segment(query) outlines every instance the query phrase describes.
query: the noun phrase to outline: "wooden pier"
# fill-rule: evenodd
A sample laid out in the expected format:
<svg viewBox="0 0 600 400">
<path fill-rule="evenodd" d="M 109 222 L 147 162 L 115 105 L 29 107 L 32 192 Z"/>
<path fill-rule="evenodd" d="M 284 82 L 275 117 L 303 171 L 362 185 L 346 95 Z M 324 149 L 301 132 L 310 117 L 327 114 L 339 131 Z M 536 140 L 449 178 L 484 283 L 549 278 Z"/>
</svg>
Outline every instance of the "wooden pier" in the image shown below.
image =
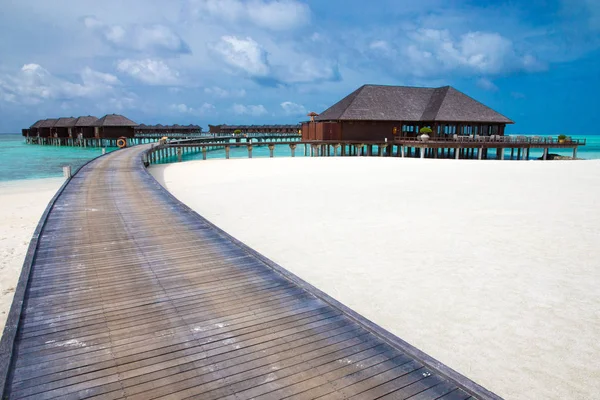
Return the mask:
<svg viewBox="0 0 600 400">
<path fill-rule="evenodd" d="M 250 159 L 253 155 L 254 146 L 268 146 L 270 153 L 270 157 L 274 157 L 277 146 L 279 152 L 287 156 L 295 157 L 298 151 L 302 151 L 304 156 L 369 156 L 465 159 L 529 160 L 531 149 L 543 149 L 542 159 L 547 159 L 550 149 L 570 149 L 576 158 L 578 147 L 586 144 L 586 139 L 564 141 L 548 138 L 502 137 L 502 139 L 486 140 L 467 139 L 463 140 L 441 139 L 422 141 L 415 138 L 405 138 L 390 142 L 340 141 L 290 141 L 282 138 L 278 141 L 269 141 L 269 138 L 246 138 L 242 141 L 234 142 L 227 140 L 186 140 L 161 143 L 153 147 L 145 157 L 145 162 L 149 164 L 164 161 L 182 161 L 184 154 L 201 153 L 206 161 L 208 151 L 219 149 L 224 150 L 224 158 L 229 159 L 231 148 L 245 148 Z M 287 145 L 289 149 L 281 149 Z"/>
<path fill-rule="evenodd" d="M 498 397 L 367 320 L 223 232 L 171 196 L 146 171 L 142 163 L 151 145 L 144 145 L 113 152 L 92 161 L 72 177 L 50 204 L 32 241 L 0 346 L 0 399 L 144 399 L 282 399 L 346 399 L 494 399 Z"/>
<path fill-rule="evenodd" d="M 192 143 L 223 143 L 233 141 L 239 143 L 251 140 L 258 141 L 296 141 L 301 139 L 301 135 L 297 134 L 273 133 L 252 133 L 243 135 L 194 133 L 182 133 L 172 132 L 168 133 L 136 133 L 134 137 L 125 138 L 128 146 L 144 144 L 155 143 L 165 137 L 183 142 Z M 117 147 L 118 138 L 90 138 L 80 137 L 76 138 L 60 137 L 49 137 L 25 136 L 25 142 L 28 144 L 34 144 L 52 146 L 91 147 L 105 148 L 110 147 Z"/>
</svg>

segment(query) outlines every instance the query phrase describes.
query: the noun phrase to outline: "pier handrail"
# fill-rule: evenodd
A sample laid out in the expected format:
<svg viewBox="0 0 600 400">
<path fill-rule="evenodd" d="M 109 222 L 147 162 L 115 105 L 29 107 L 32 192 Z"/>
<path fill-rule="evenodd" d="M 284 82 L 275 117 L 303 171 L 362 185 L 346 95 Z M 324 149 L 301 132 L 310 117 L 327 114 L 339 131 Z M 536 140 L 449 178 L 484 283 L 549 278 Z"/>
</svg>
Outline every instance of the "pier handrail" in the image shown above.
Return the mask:
<svg viewBox="0 0 600 400">
<path fill-rule="evenodd" d="M 463 142 L 476 143 L 480 142 L 485 143 L 519 143 L 557 145 L 586 145 L 586 139 L 565 139 L 561 140 L 557 138 L 549 137 L 533 137 L 523 136 L 519 136 L 475 136 L 439 137 L 432 137 L 426 140 L 423 140 L 418 137 L 395 137 L 394 142 L 437 143 L 441 142 L 450 143 Z"/>
</svg>

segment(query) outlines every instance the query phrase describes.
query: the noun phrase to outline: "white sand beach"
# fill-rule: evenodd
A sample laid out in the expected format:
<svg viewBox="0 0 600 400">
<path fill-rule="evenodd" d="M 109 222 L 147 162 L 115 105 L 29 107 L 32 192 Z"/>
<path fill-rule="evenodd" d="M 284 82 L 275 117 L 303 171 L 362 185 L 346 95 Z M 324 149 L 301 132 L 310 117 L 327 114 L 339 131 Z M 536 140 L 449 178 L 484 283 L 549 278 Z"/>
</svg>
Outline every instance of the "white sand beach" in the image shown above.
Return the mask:
<svg viewBox="0 0 600 400">
<path fill-rule="evenodd" d="M 600 391 L 600 161 L 569 162 L 441 160 L 351 157 L 339 158 L 292 158 L 197 161 L 151 167 L 153 175 L 183 202 L 237 238 L 350 307 L 483 386 L 508 399 L 593 399 Z"/>
<path fill-rule="evenodd" d="M 0 332 L 2 332 L 12 302 L 14 291 L 18 281 L 30 240 L 41 217 L 48 203 L 63 183 L 64 178 L 49 178 L 45 179 L 0 182 L 0 315 Z"/>
</svg>

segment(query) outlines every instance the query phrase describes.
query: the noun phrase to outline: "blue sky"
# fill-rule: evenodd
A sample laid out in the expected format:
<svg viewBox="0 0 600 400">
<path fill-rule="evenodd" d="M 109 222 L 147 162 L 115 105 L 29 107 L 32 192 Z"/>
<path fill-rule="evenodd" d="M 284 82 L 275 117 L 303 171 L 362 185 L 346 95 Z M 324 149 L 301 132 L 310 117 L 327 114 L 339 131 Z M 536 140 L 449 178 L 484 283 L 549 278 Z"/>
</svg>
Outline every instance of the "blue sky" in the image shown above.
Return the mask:
<svg viewBox="0 0 600 400">
<path fill-rule="evenodd" d="M 595 117 L 600 101 L 600 0 L 541 0 L 498 2 L 445 0 L 383 0 L 370 2 L 350 0 L 168 0 L 52 0 L 3 0 L 0 24 L 0 132 L 16 132 L 42 117 L 121 113 L 140 123 L 196 123 L 202 126 L 221 123 L 297 123 L 310 111 L 320 112 L 364 83 L 423 86 L 451 85 L 515 120 L 509 132 L 548 134 L 600 133 Z"/>
</svg>

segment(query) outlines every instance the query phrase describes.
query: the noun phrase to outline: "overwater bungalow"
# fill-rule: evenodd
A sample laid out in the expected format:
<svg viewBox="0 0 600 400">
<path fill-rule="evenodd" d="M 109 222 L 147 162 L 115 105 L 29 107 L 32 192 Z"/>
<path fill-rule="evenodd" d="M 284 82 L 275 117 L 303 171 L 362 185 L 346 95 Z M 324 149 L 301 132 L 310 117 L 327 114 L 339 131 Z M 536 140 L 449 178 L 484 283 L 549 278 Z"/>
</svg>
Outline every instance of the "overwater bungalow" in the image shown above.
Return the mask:
<svg viewBox="0 0 600 400">
<path fill-rule="evenodd" d="M 302 132 L 303 140 L 357 140 L 374 141 L 393 140 L 397 137 L 416 137 L 422 127 L 428 127 L 433 131 L 429 134 L 435 137 L 444 137 L 458 135 L 477 135 L 481 136 L 504 135 L 505 125 L 515 123 L 508 118 L 450 86 L 435 88 L 396 86 L 364 85 L 320 114 L 310 113 L 311 121 L 302 123 Z"/>
<path fill-rule="evenodd" d="M 94 138 L 94 131 L 95 133 L 94 124 L 97 122 L 98 118 L 94 116 L 80 116 L 76 121 L 74 125 L 74 137 L 79 138 Z"/>
<path fill-rule="evenodd" d="M 38 127 L 38 136 L 44 138 L 52 137 L 52 129 L 58 120 L 57 118 L 50 118 L 41 122 L 39 126 Z"/>
<path fill-rule="evenodd" d="M 200 126 L 192 124 L 185 126 L 177 124 L 171 125 L 163 125 L 159 124 L 155 125 L 140 124 L 135 129 L 136 134 L 140 135 L 147 134 L 175 133 L 185 134 L 198 133 L 202 133 L 202 129 Z"/>
<path fill-rule="evenodd" d="M 135 134 L 135 127 L 139 125 L 135 122 L 121 115 L 113 114 L 108 114 L 94 122 L 95 134 L 95 138 L 102 138 L 115 139 L 121 137 L 133 138 Z"/>
<path fill-rule="evenodd" d="M 39 128 L 41 124 L 46 120 L 42 119 L 37 121 L 27 129 L 23 129 L 23 136 L 38 136 L 39 132 Z"/>
<path fill-rule="evenodd" d="M 72 117 L 61 117 L 56 121 L 54 125 L 51 129 L 51 137 L 60 138 L 72 138 L 73 133 L 73 129 L 78 118 Z"/>
<path fill-rule="evenodd" d="M 223 124 L 221 125 L 209 125 L 209 132 L 213 134 L 222 134 L 224 135 L 231 134 L 239 130 L 242 134 L 255 133 L 282 133 L 297 134 L 300 128 L 300 124 L 292 125 L 284 125 L 280 124 L 276 125 L 229 125 Z"/>
</svg>

